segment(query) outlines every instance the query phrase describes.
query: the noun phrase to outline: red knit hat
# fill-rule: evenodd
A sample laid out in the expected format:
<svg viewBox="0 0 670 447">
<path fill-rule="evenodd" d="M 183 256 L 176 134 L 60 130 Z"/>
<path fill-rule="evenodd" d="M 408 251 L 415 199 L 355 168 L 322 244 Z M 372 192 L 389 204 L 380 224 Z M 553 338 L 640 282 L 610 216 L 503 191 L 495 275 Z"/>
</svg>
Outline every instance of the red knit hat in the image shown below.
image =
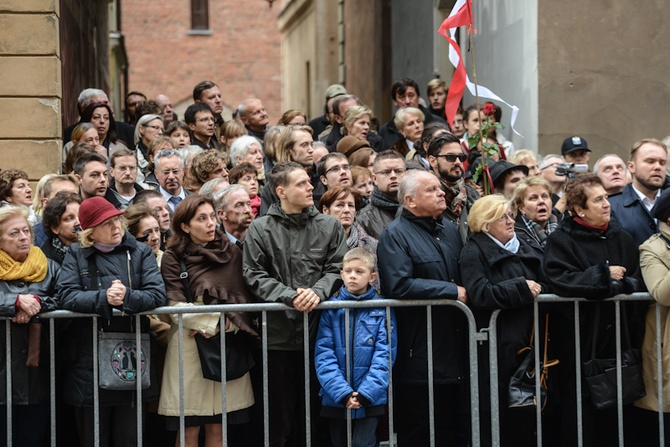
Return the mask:
<svg viewBox="0 0 670 447">
<path fill-rule="evenodd" d="M 102 197 L 97 196 L 86 199 L 82 202 L 79 211 L 79 221 L 82 229 L 85 230 L 98 226 L 106 220 L 113 217 L 123 214 L 123 211 L 116 209 L 112 204 Z"/>
</svg>

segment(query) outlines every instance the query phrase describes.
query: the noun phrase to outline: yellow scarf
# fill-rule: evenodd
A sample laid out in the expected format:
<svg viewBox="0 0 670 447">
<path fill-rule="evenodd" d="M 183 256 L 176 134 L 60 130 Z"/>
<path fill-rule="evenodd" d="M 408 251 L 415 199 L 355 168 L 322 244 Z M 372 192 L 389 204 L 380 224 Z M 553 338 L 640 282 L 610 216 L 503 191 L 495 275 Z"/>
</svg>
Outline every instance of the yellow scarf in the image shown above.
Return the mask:
<svg viewBox="0 0 670 447">
<path fill-rule="evenodd" d="M 31 246 L 28 256 L 24 262 L 18 262 L 13 259 L 4 251 L 0 249 L 0 280 L 7 281 L 22 280 L 28 282 L 41 282 L 46 276 L 48 268 L 47 258 L 41 250 L 35 246 Z"/>
</svg>

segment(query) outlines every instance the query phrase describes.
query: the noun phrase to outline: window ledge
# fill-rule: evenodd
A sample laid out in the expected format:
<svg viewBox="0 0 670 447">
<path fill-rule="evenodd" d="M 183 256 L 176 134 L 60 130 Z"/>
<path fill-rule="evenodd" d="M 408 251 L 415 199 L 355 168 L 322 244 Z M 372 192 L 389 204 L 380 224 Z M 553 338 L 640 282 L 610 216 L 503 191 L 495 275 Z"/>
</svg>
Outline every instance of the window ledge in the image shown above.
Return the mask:
<svg viewBox="0 0 670 447">
<path fill-rule="evenodd" d="M 187 35 L 212 35 L 212 33 L 211 29 L 203 30 L 193 29 L 191 29 L 187 31 Z"/>
</svg>

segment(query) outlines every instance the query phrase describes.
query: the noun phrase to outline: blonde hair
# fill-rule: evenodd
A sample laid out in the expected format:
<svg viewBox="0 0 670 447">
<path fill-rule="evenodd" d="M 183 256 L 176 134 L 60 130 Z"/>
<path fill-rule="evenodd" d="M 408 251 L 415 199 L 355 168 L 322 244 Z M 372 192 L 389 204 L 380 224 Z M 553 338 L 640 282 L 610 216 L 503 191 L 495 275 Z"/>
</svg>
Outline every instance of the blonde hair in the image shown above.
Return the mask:
<svg viewBox="0 0 670 447">
<path fill-rule="evenodd" d="M 361 247 L 357 247 L 350 250 L 344 255 L 343 260 L 343 268 L 345 263 L 355 260 L 360 260 L 364 262 L 371 272 L 375 272 L 376 264 L 376 256 L 372 253 L 366 249 Z"/>
<path fill-rule="evenodd" d="M 490 224 L 499 219 L 506 214 L 511 202 L 501 194 L 492 194 L 481 198 L 475 201 L 468 215 L 468 223 L 470 230 L 474 233 L 488 232 Z"/>
<path fill-rule="evenodd" d="M 295 133 L 298 131 L 303 131 L 313 135 L 313 131 L 312 128 L 306 125 L 299 125 L 295 126 L 286 126 L 281 132 L 277 143 L 275 157 L 277 163 L 293 161 L 290 153 L 296 141 Z"/>
<path fill-rule="evenodd" d="M 398 131 L 403 130 L 405 126 L 405 122 L 406 118 L 410 115 L 418 116 L 422 122 L 425 121 L 425 116 L 423 112 L 418 108 L 410 107 L 406 107 L 398 110 L 395 115 L 394 119 L 394 123 Z"/>
<path fill-rule="evenodd" d="M 31 244 L 33 239 L 33 230 L 32 226 L 28 223 L 29 212 L 27 207 L 21 206 L 5 206 L 0 209 L 0 236 L 4 235 L 4 226 L 7 221 L 13 218 L 19 217 L 23 217 L 26 221 L 26 223 L 30 229 L 31 239 Z"/>
<path fill-rule="evenodd" d="M 526 149 L 522 149 L 514 152 L 507 160 L 517 165 L 524 165 L 530 159 L 534 160 L 536 164 L 538 161 L 535 153 L 530 150 Z"/>
<path fill-rule="evenodd" d="M 78 232 L 77 235 L 79 243 L 82 248 L 87 248 L 92 247 L 95 241 L 92 237 L 92 234 L 97 226 L 95 226 Z M 127 228 L 127 224 L 125 220 L 122 215 L 120 216 L 114 216 L 120 218 L 121 225 L 124 232 L 125 232 Z"/>
<path fill-rule="evenodd" d="M 44 198 L 44 188 L 47 182 L 48 182 L 55 177 L 57 177 L 57 174 L 45 174 L 38 182 L 35 189 L 33 200 L 33 207 L 34 213 L 38 216 L 42 214 L 44 207 L 42 199 Z"/>
<path fill-rule="evenodd" d="M 343 124 L 344 130 L 352 126 L 358 120 L 367 115 L 372 121 L 373 116 L 372 111 L 368 108 L 364 106 L 351 106 L 345 113 L 343 119 Z"/>
<path fill-rule="evenodd" d="M 530 187 L 537 186 L 542 186 L 549 192 L 550 198 L 553 193 L 551 185 L 547 180 L 541 177 L 527 177 L 519 183 L 516 188 L 513 195 L 511 201 L 515 209 L 518 210 L 522 207 L 525 198 L 526 192 Z"/>
</svg>

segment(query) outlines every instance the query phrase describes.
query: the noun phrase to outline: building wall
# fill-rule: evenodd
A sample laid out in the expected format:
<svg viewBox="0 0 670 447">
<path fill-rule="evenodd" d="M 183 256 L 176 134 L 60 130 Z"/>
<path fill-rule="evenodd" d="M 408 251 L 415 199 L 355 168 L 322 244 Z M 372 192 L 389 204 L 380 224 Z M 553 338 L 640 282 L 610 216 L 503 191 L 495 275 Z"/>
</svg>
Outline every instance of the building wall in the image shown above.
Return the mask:
<svg viewBox="0 0 670 447">
<path fill-rule="evenodd" d="M 178 112 L 193 102 L 192 97 L 193 87 L 202 80 L 211 80 L 218 84 L 222 92 L 224 104 L 230 110 L 235 110 L 242 100 L 251 97 L 261 98 L 270 115 L 271 122 L 276 122 L 281 112 L 280 39 L 277 27 L 278 1 L 271 8 L 268 1 L 227 1 L 209 0 L 210 33 L 191 33 L 190 2 L 182 0 L 164 0 L 159 3 L 140 0 L 124 0 L 122 6 L 122 24 L 129 64 L 129 90 L 141 91 L 151 98 L 159 94 L 167 95 L 177 107 Z"/>
<path fill-rule="evenodd" d="M 325 92 L 330 84 L 342 82 L 339 75 L 340 56 L 338 52 L 340 35 L 338 30 L 339 18 L 339 2 L 335 0 L 285 0 L 282 4 L 279 20 L 279 29 L 281 34 L 282 106 L 284 110 L 291 108 L 298 108 L 304 110 L 310 118 L 322 115 L 324 110 Z"/>
<path fill-rule="evenodd" d="M 0 168 L 4 169 L 15 168 L 24 170 L 34 181 L 49 172 L 53 172 L 60 166 L 61 102 L 61 54 L 59 42 L 59 28 L 60 8 L 57 0 L 0 0 L 0 91 L 0 142 L 0 152 L 3 158 Z"/>
<path fill-rule="evenodd" d="M 538 146 L 538 48 L 537 44 L 538 26 L 537 0 L 518 0 L 513 2 L 474 2 L 473 11 L 473 21 L 478 33 L 473 35 L 476 74 L 478 84 L 485 86 L 512 105 L 516 105 L 520 110 L 515 127 L 525 138 L 520 137 L 512 132 L 510 126 L 511 108 L 502 105 L 503 116 L 502 123 L 505 127 L 503 134 L 514 143 L 516 149 L 525 148 L 546 153 L 546 148 Z M 474 82 L 467 32 L 462 27 L 460 37 L 460 44 L 469 77 Z M 466 91 L 463 101 L 464 108 L 475 102 L 474 97 Z"/>
<path fill-rule="evenodd" d="M 644 7 L 629 2 L 605 0 L 556 2 L 539 0 L 539 143 L 544 152 L 558 152 L 563 139 L 573 134 L 583 136 L 593 150 L 592 161 L 604 153 L 617 152 L 626 159 L 628 150 L 636 140 L 648 137 L 663 138 L 669 134 L 670 91 L 667 87 L 670 64 L 667 57 L 670 47 L 670 30 L 667 26 L 670 15 L 666 2 L 659 0 L 644 2 Z"/>
</svg>

